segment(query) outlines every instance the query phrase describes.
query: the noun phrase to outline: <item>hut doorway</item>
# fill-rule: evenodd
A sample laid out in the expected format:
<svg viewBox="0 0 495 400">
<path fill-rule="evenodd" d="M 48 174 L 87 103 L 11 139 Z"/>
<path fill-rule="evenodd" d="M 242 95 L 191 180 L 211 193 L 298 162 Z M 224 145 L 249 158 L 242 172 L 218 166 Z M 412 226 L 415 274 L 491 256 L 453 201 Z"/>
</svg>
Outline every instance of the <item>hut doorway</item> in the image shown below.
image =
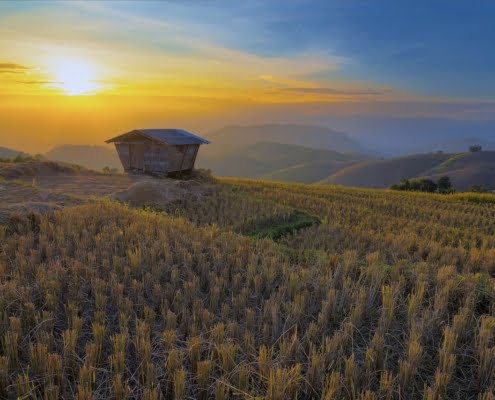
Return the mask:
<svg viewBox="0 0 495 400">
<path fill-rule="evenodd" d="M 143 170 L 144 170 L 144 144 L 134 144 L 130 145 L 130 169 Z"/>
</svg>

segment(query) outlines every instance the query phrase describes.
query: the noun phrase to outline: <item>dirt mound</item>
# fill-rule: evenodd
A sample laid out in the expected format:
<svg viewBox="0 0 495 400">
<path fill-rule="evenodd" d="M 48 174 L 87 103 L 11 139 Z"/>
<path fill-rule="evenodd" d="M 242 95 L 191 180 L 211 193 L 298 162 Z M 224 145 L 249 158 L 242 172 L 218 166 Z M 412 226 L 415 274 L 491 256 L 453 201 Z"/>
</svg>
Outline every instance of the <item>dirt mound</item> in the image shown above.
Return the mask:
<svg viewBox="0 0 495 400">
<path fill-rule="evenodd" d="M 7 179 L 15 179 L 25 177 L 50 176 L 62 174 L 77 174 L 83 172 L 72 166 L 50 161 L 44 161 L 40 162 L 30 162 L 15 164 L 10 164 L 0 167 L 0 176 L 1 176 Z M 83 171 L 86 172 L 90 171 Z"/>
<path fill-rule="evenodd" d="M 201 169 L 195 169 L 191 171 L 182 171 L 172 172 L 167 175 L 168 178 L 174 179 L 178 179 L 181 181 L 192 181 L 204 183 L 213 183 L 216 181 L 212 174 L 211 170 L 205 169 L 199 168 Z"/>
<path fill-rule="evenodd" d="M 209 186 L 193 180 L 184 181 L 169 179 L 147 179 L 135 183 L 125 190 L 114 193 L 110 197 L 121 202 L 128 204 L 133 207 L 142 207 L 146 206 L 159 208 L 169 203 L 180 200 L 186 196 L 201 196 L 208 192 Z"/>
</svg>

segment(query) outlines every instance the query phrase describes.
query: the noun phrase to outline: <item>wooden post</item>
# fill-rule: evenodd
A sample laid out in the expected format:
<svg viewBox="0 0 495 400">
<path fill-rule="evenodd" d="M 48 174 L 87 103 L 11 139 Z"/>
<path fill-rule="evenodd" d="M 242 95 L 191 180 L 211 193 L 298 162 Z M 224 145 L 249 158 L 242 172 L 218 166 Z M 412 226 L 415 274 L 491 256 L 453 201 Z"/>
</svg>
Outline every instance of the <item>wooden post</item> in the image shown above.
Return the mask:
<svg viewBox="0 0 495 400">
<path fill-rule="evenodd" d="M 195 169 L 194 168 L 195 163 L 199 149 L 200 145 L 196 145 L 196 147 L 192 162 L 191 170 Z"/>
<path fill-rule="evenodd" d="M 185 146 L 182 159 L 181 161 L 180 170 L 180 175 L 182 178 L 183 164 L 184 160 L 188 149 L 189 145 L 185 145 Z"/>
</svg>

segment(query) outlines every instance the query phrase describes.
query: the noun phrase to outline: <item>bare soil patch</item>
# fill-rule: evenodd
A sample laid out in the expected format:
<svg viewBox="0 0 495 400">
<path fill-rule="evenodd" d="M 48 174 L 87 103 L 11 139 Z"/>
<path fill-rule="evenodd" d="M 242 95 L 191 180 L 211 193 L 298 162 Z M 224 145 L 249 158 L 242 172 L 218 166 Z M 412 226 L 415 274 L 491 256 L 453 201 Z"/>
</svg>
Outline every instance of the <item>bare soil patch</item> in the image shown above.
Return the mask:
<svg viewBox="0 0 495 400">
<path fill-rule="evenodd" d="M 105 197 L 120 201 L 134 207 L 153 207 L 160 208 L 171 202 L 177 201 L 187 196 L 201 196 L 207 192 L 212 185 L 210 179 L 200 173 L 191 175 L 188 180 L 181 180 L 166 178 L 155 178 L 147 175 L 105 174 L 88 170 L 75 168 L 68 165 L 52 162 L 29 162 L 20 164 L 0 164 L 0 223 L 13 214 L 43 213 Z"/>
<path fill-rule="evenodd" d="M 0 182 L 0 224 L 13 215 L 18 214 L 41 213 L 53 211 L 69 205 L 73 205 L 80 204 L 82 201 L 76 197 L 61 193 L 57 193 L 50 190 L 45 190 L 34 185 L 17 180 L 5 180 Z"/>
</svg>

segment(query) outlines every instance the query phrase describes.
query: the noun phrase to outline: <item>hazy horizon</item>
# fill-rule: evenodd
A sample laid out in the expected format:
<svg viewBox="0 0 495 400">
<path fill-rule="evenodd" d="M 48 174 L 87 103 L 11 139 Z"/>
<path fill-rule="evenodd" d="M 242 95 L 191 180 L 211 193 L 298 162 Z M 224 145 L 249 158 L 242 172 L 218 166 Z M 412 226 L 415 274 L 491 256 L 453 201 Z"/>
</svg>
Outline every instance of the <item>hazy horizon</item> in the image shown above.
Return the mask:
<svg viewBox="0 0 495 400">
<path fill-rule="evenodd" d="M 135 128 L 150 127 L 178 127 L 202 134 L 230 125 L 254 125 L 268 123 L 293 123 L 323 126 L 345 132 L 384 153 L 405 153 L 411 142 L 411 152 L 419 149 L 414 142 L 433 133 L 444 135 L 446 143 L 461 138 L 486 139 L 495 127 L 495 82 L 492 72 L 495 66 L 495 56 L 491 48 L 495 32 L 492 22 L 495 6 L 487 2 L 416 2 L 408 6 L 379 2 L 300 2 L 256 1 L 234 7 L 228 2 L 60 2 L 0 2 L 0 145 L 34 153 L 45 152 L 59 144 L 102 145 L 106 138 Z M 392 135 L 398 135 L 394 146 L 389 146 Z"/>
</svg>

